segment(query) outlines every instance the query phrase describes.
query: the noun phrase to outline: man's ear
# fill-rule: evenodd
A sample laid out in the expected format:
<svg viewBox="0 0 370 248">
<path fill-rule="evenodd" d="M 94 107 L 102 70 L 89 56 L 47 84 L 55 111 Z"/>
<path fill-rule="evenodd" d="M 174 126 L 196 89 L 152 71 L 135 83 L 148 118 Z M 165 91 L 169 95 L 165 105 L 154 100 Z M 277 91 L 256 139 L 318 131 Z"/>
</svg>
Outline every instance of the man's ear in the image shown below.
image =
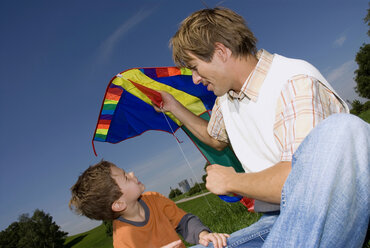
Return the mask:
<svg viewBox="0 0 370 248">
<path fill-rule="evenodd" d="M 220 61 L 226 62 L 227 60 L 231 55 L 231 50 L 228 48 L 223 44 L 219 42 L 216 42 L 215 45 L 215 49 L 214 54 L 218 56 L 222 60 Z"/>
<path fill-rule="evenodd" d="M 112 210 L 115 212 L 121 212 L 125 210 L 127 206 L 126 202 L 124 200 L 120 199 L 118 201 L 117 199 L 114 203 L 113 201 L 112 208 Z"/>
</svg>

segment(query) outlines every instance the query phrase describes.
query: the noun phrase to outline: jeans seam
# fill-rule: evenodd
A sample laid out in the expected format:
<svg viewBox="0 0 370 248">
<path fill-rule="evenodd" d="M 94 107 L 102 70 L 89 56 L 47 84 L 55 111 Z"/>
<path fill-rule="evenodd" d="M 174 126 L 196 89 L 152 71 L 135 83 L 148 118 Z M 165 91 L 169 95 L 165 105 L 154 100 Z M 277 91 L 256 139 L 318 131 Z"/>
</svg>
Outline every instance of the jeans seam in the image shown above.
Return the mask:
<svg viewBox="0 0 370 248">
<path fill-rule="evenodd" d="M 286 204 L 286 202 L 284 188 L 282 189 L 281 198 L 281 207 L 282 209 L 285 208 Z"/>
<path fill-rule="evenodd" d="M 236 247 L 249 241 L 258 237 L 260 237 L 264 242 L 264 238 L 263 240 L 262 235 L 263 235 L 270 232 L 271 228 L 267 228 L 269 229 L 266 229 L 251 235 L 245 238 L 238 240 L 227 246 L 229 248 Z"/>
</svg>

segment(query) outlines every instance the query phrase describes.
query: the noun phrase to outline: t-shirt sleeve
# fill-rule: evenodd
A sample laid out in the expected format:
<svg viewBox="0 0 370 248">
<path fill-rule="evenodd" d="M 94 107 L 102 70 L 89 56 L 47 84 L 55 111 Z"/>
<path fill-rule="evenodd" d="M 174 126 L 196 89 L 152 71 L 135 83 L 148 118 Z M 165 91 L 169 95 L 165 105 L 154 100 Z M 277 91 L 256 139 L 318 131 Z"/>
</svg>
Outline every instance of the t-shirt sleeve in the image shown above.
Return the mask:
<svg viewBox="0 0 370 248">
<path fill-rule="evenodd" d="M 210 119 L 207 127 L 207 131 L 210 136 L 215 139 L 226 143 L 230 143 L 228 137 L 226 130 L 225 124 L 223 118 L 222 112 L 221 111 L 221 107 L 219 103 L 219 98 L 216 98 L 215 104 L 212 110 L 211 118 Z"/>
<path fill-rule="evenodd" d="M 172 225 L 174 229 L 177 227 L 184 215 L 186 215 L 186 212 L 180 208 L 171 200 L 167 198 L 159 193 L 157 193 L 156 196 L 156 200 L 162 212 L 168 219 Z"/>
<path fill-rule="evenodd" d="M 207 231 L 211 234 L 211 230 L 202 223 L 198 217 L 189 213 L 184 216 L 183 217 L 180 222 L 176 229 L 176 233 L 177 232 L 189 243 L 194 244 L 198 244 L 199 242 L 199 233 L 203 231 Z"/>
</svg>

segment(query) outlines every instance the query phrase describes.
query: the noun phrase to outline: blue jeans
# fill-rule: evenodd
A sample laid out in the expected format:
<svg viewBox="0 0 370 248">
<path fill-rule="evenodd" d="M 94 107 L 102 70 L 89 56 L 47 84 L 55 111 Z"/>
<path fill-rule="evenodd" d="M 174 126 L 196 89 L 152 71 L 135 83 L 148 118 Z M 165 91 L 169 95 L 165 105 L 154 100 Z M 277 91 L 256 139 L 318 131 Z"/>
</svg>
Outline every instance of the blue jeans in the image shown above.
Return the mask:
<svg viewBox="0 0 370 248">
<path fill-rule="evenodd" d="M 292 169 L 284 185 L 281 198 L 281 206 L 280 215 L 265 215 L 256 223 L 232 234 L 228 241 L 228 247 L 280 247 L 284 248 L 293 247 L 339 247 L 361 247 L 364 240 L 369 222 L 370 202 L 370 125 L 355 116 L 347 114 L 336 114 L 329 117 L 316 126 L 304 140 L 293 155 L 292 164 Z"/>
</svg>

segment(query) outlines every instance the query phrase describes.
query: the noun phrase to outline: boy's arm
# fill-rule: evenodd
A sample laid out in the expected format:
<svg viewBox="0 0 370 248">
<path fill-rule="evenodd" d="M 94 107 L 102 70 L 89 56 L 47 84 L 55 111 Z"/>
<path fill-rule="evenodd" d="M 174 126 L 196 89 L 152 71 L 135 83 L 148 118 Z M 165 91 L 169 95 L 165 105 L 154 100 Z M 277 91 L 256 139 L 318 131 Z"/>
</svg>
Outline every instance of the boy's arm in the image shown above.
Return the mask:
<svg viewBox="0 0 370 248">
<path fill-rule="evenodd" d="M 201 244 L 204 246 L 208 246 L 209 242 L 213 242 L 213 247 L 217 248 L 219 247 L 223 247 L 227 245 L 226 238 L 230 236 L 227 234 L 215 233 L 211 233 L 210 229 L 201 222 L 198 217 L 191 214 L 186 214 L 181 220 L 179 224 L 176 229 L 177 232 L 182 235 L 185 241 L 189 243 L 196 244 Z"/>
<path fill-rule="evenodd" d="M 184 239 L 186 241 L 189 243 L 194 244 L 198 244 L 199 242 L 200 237 L 199 236 L 201 232 L 206 231 L 209 233 L 212 231 L 202 223 L 198 217 L 189 213 L 185 215 L 184 215 L 176 228 L 176 232 L 180 234 Z"/>
</svg>

